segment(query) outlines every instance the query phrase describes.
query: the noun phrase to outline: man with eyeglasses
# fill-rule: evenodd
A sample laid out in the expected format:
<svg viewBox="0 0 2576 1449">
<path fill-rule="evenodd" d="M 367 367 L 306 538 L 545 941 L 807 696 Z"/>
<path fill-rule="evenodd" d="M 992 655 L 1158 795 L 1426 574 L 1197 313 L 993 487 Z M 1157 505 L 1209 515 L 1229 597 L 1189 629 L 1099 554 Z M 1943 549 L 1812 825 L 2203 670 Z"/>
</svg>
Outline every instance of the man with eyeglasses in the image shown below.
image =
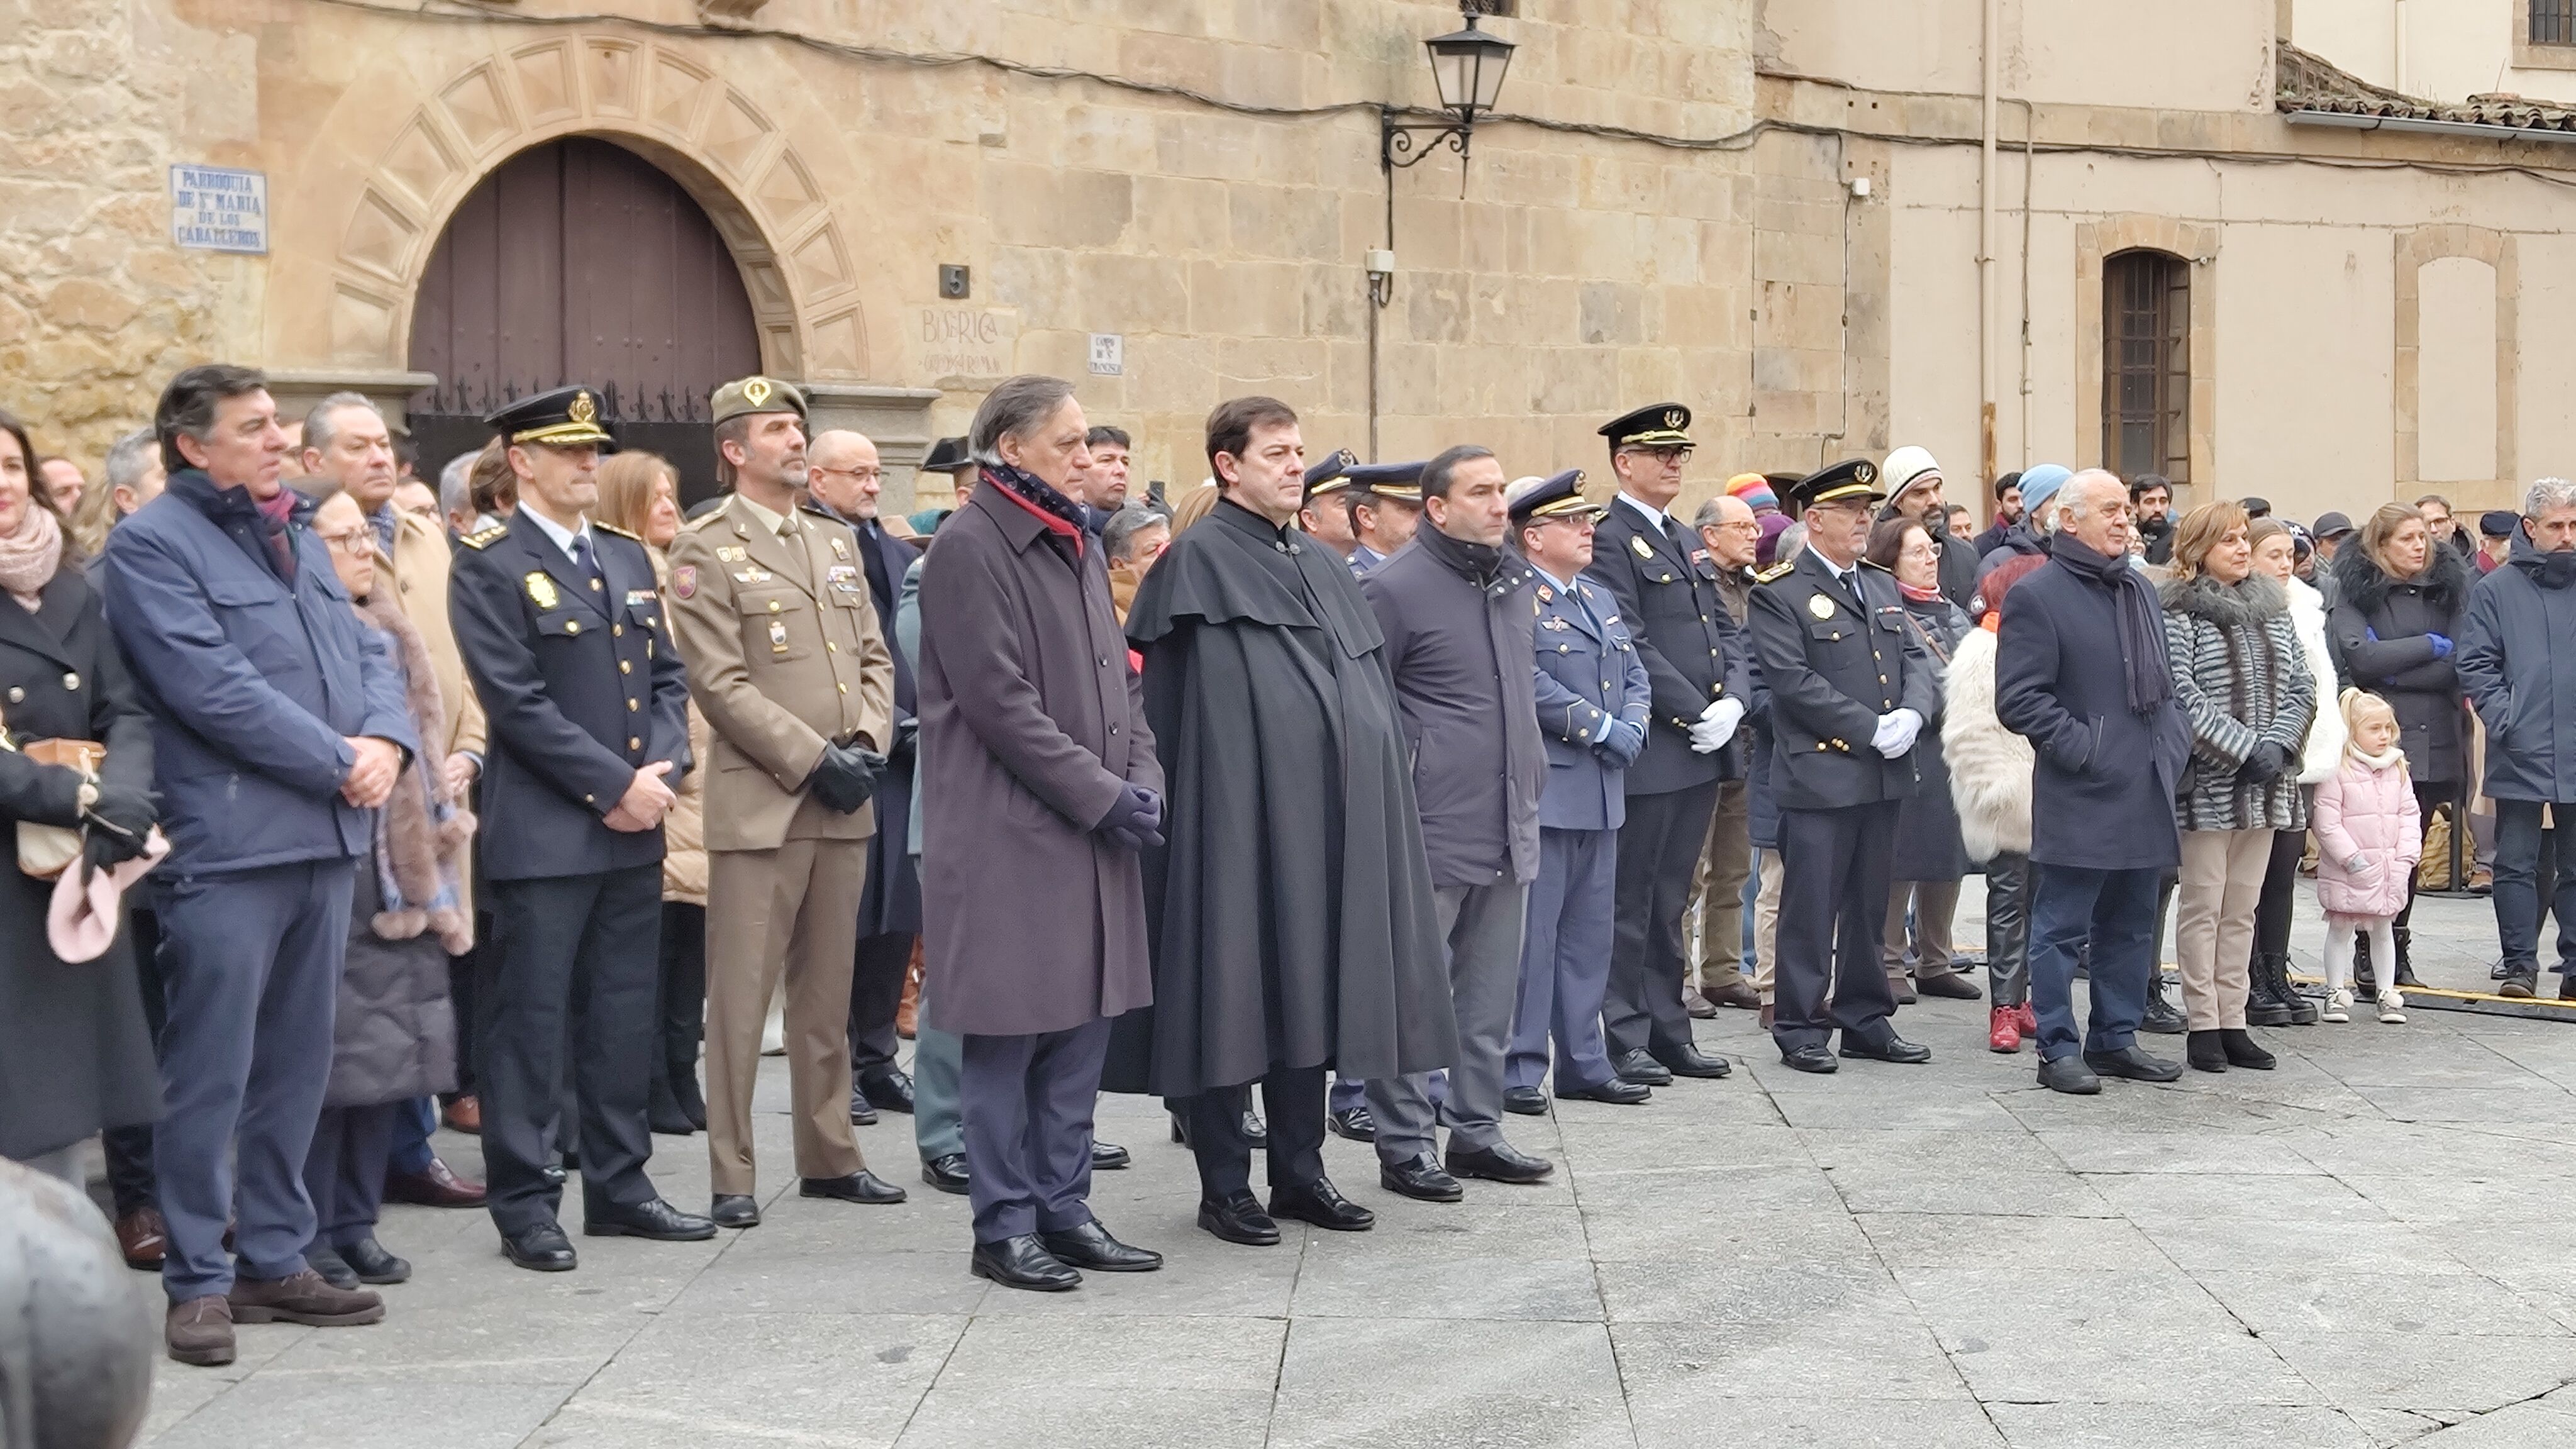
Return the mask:
<svg viewBox="0 0 2576 1449">
<path fill-rule="evenodd" d="M 1633 411 L 1602 426 L 1620 491 L 1598 526 L 1586 576 L 1606 589 L 1617 616 L 1604 623 L 1625 623 L 1649 678 L 1653 707 L 1643 752 L 1624 774 L 1625 822 L 1620 828 L 1616 872 L 1617 924 L 1603 1019 L 1609 1054 L 1620 1078 L 1652 1087 L 1667 1085 L 1677 1076 L 1720 1078 L 1732 1071 L 1727 1060 L 1698 1050 L 1682 995 L 1686 964 L 1680 927 L 1723 779 L 1742 777 L 1741 751 L 1732 747 L 1749 692 L 1744 651 L 1717 588 L 1717 567 L 1700 539 L 1669 513 L 1691 451 L 1688 407 L 1662 402 Z"/>
<path fill-rule="evenodd" d="M 1696 991 L 1685 990 L 1685 1003 L 1693 1017 L 1713 1017 L 1721 1006 L 1754 1011 L 1762 1004 L 1758 989 L 1743 974 L 1743 887 L 1751 871 L 1749 769 L 1735 778 L 1723 779 L 1696 872 L 1686 920 L 1696 925 Z M 1695 515 L 1694 526 L 1715 569 L 1719 595 L 1739 633 L 1748 621 L 1751 568 L 1758 550 L 1760 524 L 1751 502 L 1732 492 L 1706 500 Z M 1754 748 L 1750 718 L 1738 727 L 1739 756 Z"/>
</svg>

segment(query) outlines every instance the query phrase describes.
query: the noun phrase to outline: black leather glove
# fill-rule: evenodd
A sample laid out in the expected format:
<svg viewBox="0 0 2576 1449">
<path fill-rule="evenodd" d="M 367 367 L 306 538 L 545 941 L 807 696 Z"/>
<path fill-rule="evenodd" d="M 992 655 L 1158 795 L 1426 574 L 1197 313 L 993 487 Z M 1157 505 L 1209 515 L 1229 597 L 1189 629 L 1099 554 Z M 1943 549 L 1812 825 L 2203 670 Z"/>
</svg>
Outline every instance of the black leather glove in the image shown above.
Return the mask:
<svg viewBox="0 0 2576 1449">
<path fill-rule="evenodd" d="M 1162 799 L 1158 793 L 1132 783 L 1123 784 L 1120 796 L 1096 827 L 1096 831 L 1135 851 L 1160 846 L 1165 842 L 1160 830 L 1162 815 Z"/>
<path fill-rule="evenodd" d="M 93 822 L 84 832 L 84 857 L 89 873 L 105 871 L 145 853 L 144 837 L 127 836 Z"/>
<path fill-rule="evenodd" d="M 870 801 L 886 758 L 862 747 L 827 743 L 825 752 L 807 782 L 807 788 L 828 808 L 843 815 L 853 813 Z"/>
<path fill-rule="evenodd" d="M 102 784 L 88 814 L 134 837 L 138 854 L 142 847 L 142 839 L 157 822 L 157 797 L 150 789 Z"/>
<path fill-rule="evenodd" d="M 896 767 L 909 767 L 916 757 L 919 722 L 917 717 L 902 720 L 896 724 L 894 737 L 887 753 L 889 764 Z"/>
<path fill-rule="evenodd" d="M 2257 745 L 2240 768 L 2240 774 L 2257 783 L 2267 783 L 2281 775 L 2293 758 L 2289 749 L 2276 741 L 2263 741 Z"/>
</svg>

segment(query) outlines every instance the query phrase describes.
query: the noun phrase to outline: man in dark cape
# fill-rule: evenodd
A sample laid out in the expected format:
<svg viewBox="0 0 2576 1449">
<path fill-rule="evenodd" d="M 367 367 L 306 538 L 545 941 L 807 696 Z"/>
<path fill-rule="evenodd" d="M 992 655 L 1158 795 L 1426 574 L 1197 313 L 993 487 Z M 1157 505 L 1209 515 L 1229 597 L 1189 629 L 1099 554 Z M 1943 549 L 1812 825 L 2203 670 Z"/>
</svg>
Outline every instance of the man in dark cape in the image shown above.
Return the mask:
<svg viewBox="0 0 2576 1449">
<path fill-rule="evenodd" d="M 1323 1179 L 1324 1071 L 1330 1065 L 1357 1079 L 1428 1071 L 1454 1062 L 1457 1030 L 1394 686 L 1373 612 L 1341 559 L 1290 525 L 1302 500 L 1302 452 L 1293 411 L 1269 398 L 1223 403 L 1209 419 L 1209 456 L 1226 495 L 1208 517 L 1179 536 L 1145 579 L 1128 618 L 1129 640 L 1144 653 L 1145 711 L 1167 773 L 1166 846 L 1144 862 L 1156 1004 L 1119 1021 L 1104 1086 L 1170 1098 L 1197 1155 L 1203 1184 L 1200 1225 L 1229 1242 L 1277 1242 L 1276 1214 L 1349 1231 L 1371 1221 Z M 1240 1087 L 1261 1080 L 1269 1123 L 1270 1214 L 1251 1197 Z"/>
</svg>

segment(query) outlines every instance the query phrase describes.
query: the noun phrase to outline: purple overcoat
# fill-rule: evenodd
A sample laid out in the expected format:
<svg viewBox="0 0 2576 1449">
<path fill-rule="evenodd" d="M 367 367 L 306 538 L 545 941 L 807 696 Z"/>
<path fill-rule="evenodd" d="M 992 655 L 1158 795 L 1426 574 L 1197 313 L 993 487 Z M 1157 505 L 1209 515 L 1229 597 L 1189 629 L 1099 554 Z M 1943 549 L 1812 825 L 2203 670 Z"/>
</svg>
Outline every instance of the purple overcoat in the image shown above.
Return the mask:
<svg viewBox="0 0 2576 1449">
<path fill-rule="evenodd" d="M 918 686 L 923 809 L 921 883 L 928 1025 L 964 1035 L 1020 1035 L 1066 1030 L 1150 1004 L 1153 984 L 1137 855 L 1092 832 L 1129 782 L 1160 792 L 1164 783 L 1096 540 L 1025 504 L 988 480 L 939 530 L 921 569 Z"/>
</svg>

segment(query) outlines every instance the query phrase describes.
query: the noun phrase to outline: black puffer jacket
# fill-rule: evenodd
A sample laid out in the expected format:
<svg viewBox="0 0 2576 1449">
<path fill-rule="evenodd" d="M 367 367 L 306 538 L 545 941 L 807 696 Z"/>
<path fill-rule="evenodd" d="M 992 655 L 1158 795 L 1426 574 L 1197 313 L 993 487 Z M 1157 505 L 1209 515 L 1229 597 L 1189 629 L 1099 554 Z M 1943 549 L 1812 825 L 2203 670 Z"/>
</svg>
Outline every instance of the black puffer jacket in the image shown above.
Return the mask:
<svg viewBox="0 0 2576 1449">
<path fill-rule="evenodd" d="M 2449 784 L 2466 778 L 2462 731 L 2462 688 L 2451 657 L 2437 657 L 2432 634 L 2459 642 L 2474 575 L 2465 560 L 2449 547 L 2436 545 L 2425 572 L 2407 580 L 2386 574 L 2355 538 L 2339 551 L 2332 568 L 2342 594 L 2329 615 L 2330 640 L 2352 685 L 2384 696 L 2396 713 L 2411 774 L 2418 783 Z"/>
</svg>

